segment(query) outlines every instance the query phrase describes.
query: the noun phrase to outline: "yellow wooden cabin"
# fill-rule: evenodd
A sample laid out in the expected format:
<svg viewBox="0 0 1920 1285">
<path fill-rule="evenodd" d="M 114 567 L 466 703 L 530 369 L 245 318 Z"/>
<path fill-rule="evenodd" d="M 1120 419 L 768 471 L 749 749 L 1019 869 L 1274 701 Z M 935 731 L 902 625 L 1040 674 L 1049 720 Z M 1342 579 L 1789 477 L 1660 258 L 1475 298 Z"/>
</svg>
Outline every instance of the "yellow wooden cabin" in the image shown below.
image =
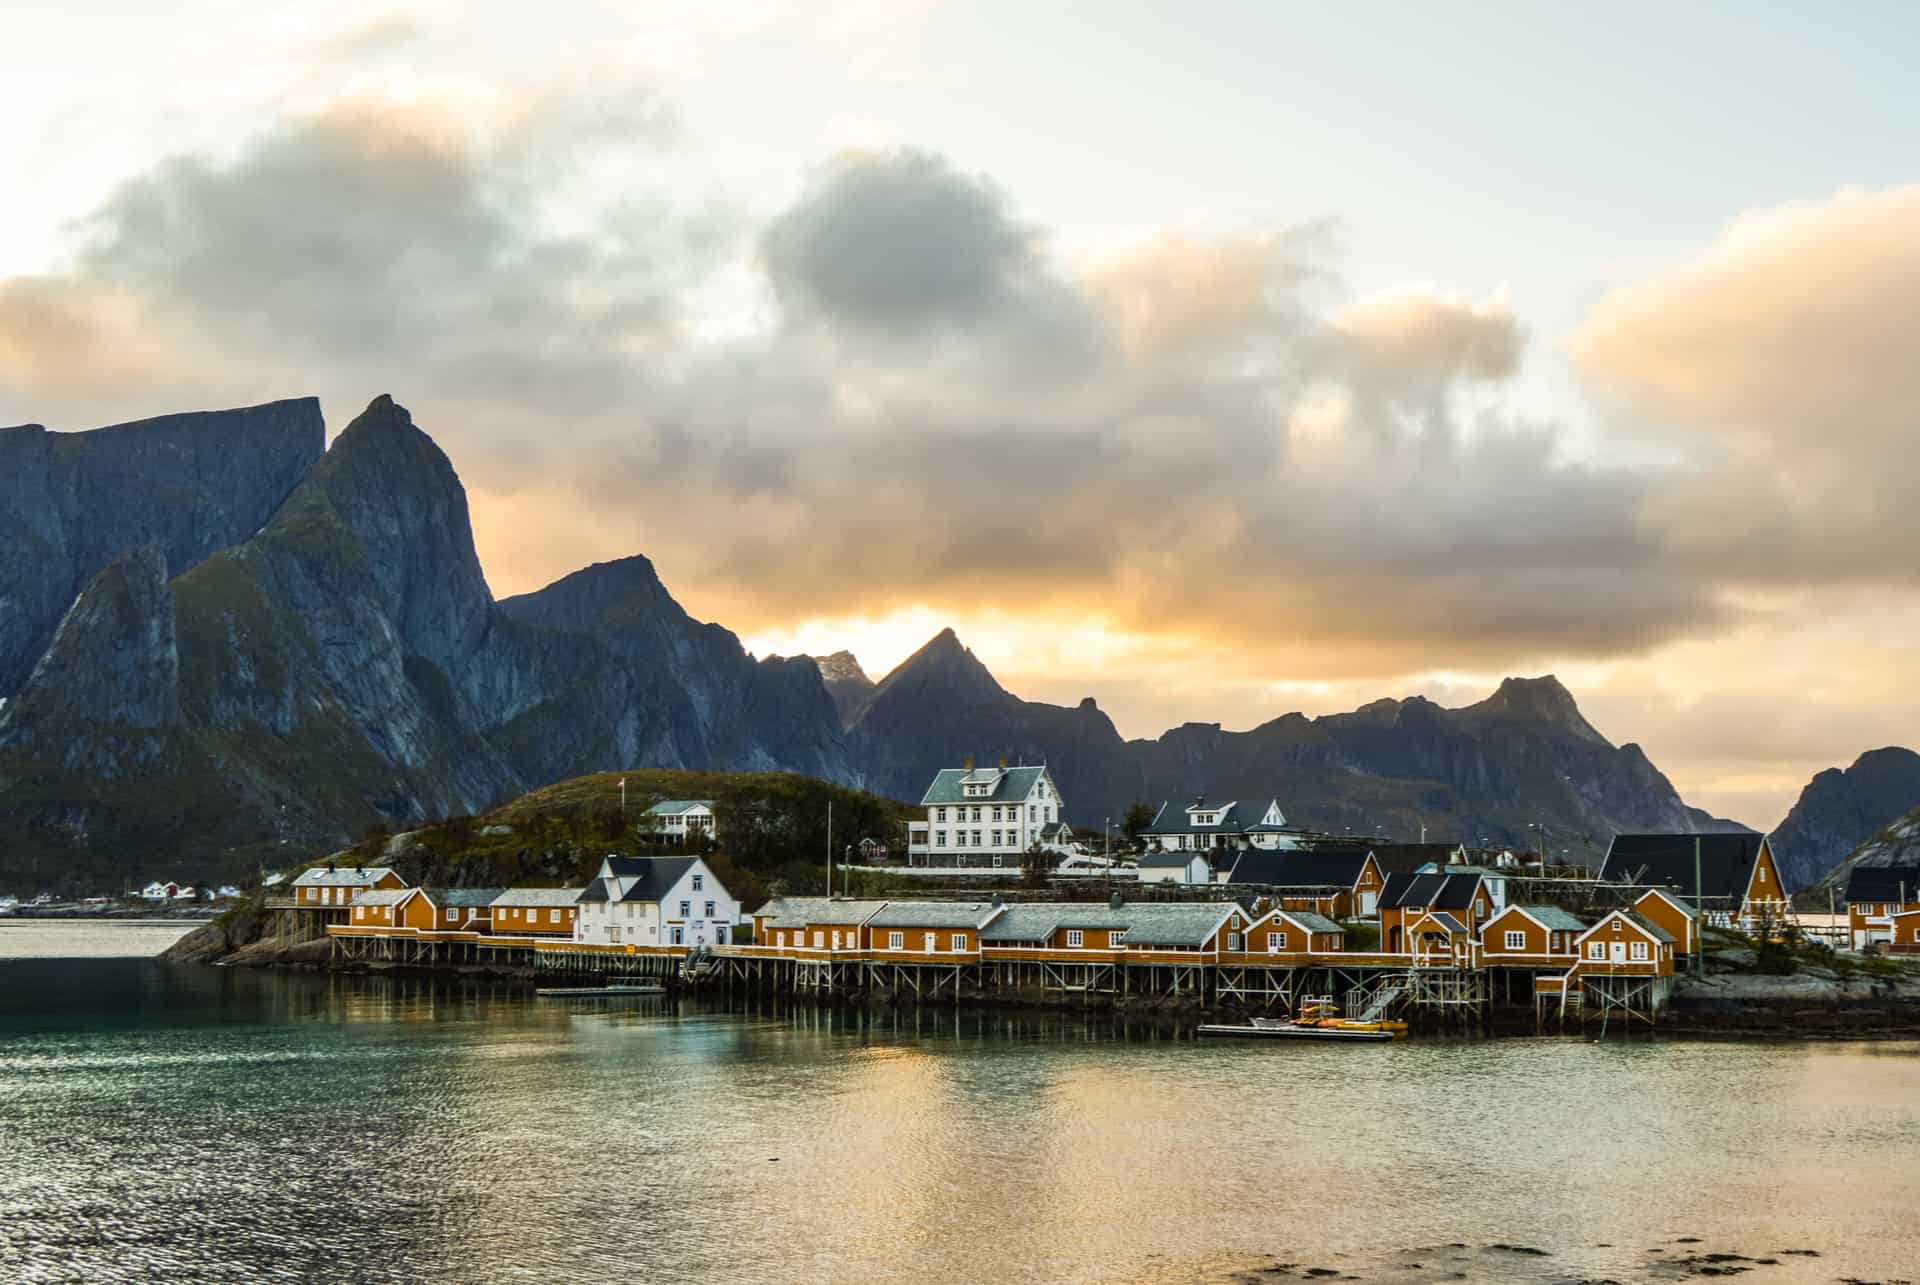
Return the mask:
<svg viewBox="0 0 1920 1285">
<path fill-rule="evenodd" d="M 493 933 L 505 935 L 572 937 L 578 913 L 578 905 L 581 889 L 523 888 L 504 891 L 491 902 L 489 928 Z"/>
<path fill-rule="evenodd" d="M 1634 913 L 1665 930 L 1674 940 L 1675 957 L 1692 957 L 1700 948 L 1701 915 L 1697 908 L 1674 892 L 1663 888 L 1654 888 L 1642 893 L 1631 906 Z"/>
<path fill-rule="evenodd" d="M 1614 909 L 1576 938 L 1577 960 L 1575 967 L 1580 974 L 1674 976 L 1674 939 L 1666 930 L 1631 911 Z"/>
<path fill-rule="evenodd" d="M 1512 905 L 1493 915 L 1481 930 L 1481 957 L 1486 967 L 1541 968 L 1566 968 L 1576 961 L 1576 940 L 1587 927 L 1584 922 L 1560 908 Z"/>
<path fill-rule="evenodd" d="M 331 863 L 302 871 L 293 881 L 290 889 L 296 909 L 345 909 L 363 891 L 403 889 L 408 885 L 393 869 L 386 867 L 345 867 Z"/>
<path fill-rule="evenodd" d="M 1893 921 L 1895 916 L 1920 910 L 1920 865 L 1896 866 L 1856 866 L 1850 869 L 1845 893 L 1849 920 L 1849 942 L 1854 950 L 1864 950 L 1881 941 L 1899 942 Z"/>
<path fill-rule="evenodd" d="M 437 931 L 486 932 L 490 930 L 492 901 L 504 890 L 498 889 L 433 889 L 415 888 L 398 905 L 395 912 L 396 926 L 422 932 Z"/>
</svg>

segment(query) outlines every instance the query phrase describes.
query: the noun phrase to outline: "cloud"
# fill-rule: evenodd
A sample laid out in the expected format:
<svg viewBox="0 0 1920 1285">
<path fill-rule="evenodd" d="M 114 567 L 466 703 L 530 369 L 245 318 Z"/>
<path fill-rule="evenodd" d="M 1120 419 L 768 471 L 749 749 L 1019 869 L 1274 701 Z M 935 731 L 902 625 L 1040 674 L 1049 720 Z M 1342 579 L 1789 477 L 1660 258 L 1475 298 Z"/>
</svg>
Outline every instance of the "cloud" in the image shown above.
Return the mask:
<svg viewBox="0 0 1920 1285">
<path fill-rule="evenodd" d="M 1501 381 L 1516 373 L 1524 339 L 1504 290 L 1478 302 L 1429 286 L 1410 286 L 1389 290 L 1356 300 L 1340 308 L 1332 318 L 1344 361 L 1358 382 L 1394 391 L 1410 387 L 1433 389 L 1461 379 Z"/>
<path fill-rule="evenodd" d="M 1697 259 L 1606 295 L 1574 338 L 1574 354 L 1591 385 L 1660 432 L 1663 443 L 1681 450 L 1692 471 L 1653 503 L 1648 519 L 1679 556 L 1728 579 L 1751 584 L 1912 583 L 1920 576 L 1912 551 L 1920 542 L 1920 457 L 1911 449 L 1920 399 L 1920 332 L 1909 323 L 1913 299 L 1920 295 L 1920 185 L 1879 191 L 1845 190 L 1826 200 L 1745 214 Z"/>
</svg>

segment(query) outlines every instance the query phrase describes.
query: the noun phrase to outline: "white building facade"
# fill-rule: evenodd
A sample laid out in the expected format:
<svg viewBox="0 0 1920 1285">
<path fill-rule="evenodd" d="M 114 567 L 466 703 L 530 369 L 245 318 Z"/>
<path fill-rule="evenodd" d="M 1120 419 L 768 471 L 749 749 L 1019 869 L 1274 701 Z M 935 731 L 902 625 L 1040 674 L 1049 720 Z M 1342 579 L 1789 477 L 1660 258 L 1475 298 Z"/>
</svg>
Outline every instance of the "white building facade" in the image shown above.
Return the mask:
<svg viewBox="0 0 1920 1285">
<path fill-rule="evenodd" d="M 1262 803 L 1231 800 L 1211 804 L 1201 795 L 1185 807 L 1171 800 L 1161 803 L 1152 822 L 1139 834 L 1148 851 L 1177 852 L 1253 847 L 1274 850 L 1295 848 L 1309 833 L 1290 826 L 1276 798 Z"/>
<path fill-rule="evenodd" d="M 658 835 L 670 842 L 696 841 L 700 842 L 717 840 L 713 800 L 664 800 L 649 807 L 643 815 L 641 828 L 645 833 Z"/>
<path fill-rule="evenodd" d="M 927 819 L 909 824 L 908 863 L 934 866 L 1018 868 L 1030 847 L 1061 853 L 1070 852 L 1071 833 L 1062 820 L 1064 804 L 1046 766 L 1009 768 L 1002 759 L 996 767 L 977 769 L 969 759 L 964 767 L 940 770 L 922 797 Z"/>
<path fill-rule="evenodd" d="M 740 905 L 700 857 L 608 857 L 603 862 L 598 875 L 579 896 L 573 940 L 590 944 L 693 947 L 721 944 L 729 940 L 733 926 L 741 922 Z"/>
</svg>

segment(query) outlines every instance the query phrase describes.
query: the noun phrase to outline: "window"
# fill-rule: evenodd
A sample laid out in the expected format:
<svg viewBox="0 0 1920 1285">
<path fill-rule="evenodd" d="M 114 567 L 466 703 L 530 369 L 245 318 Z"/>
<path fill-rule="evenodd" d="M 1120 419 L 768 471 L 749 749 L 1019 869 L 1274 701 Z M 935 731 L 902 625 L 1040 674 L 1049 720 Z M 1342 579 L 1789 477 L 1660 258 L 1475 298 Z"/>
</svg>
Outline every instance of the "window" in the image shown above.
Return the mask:
<svg viewBox="0 0 1920 1285">
<path fill-rule="evenodd" d="M 943 829 L 935 831 L 935 846 L 944 848 L 947 842 L 946 831 Z"/>
<path fill-rule="evenodd" d="M 963 847 L 967 846 L 967 842 L 966 838 L 967 832 L 964 830 L 955 830 L 955 847 Z"/>
<path fill-rule="evenodd" d="M 682 918 L 690 917 L 691 901 L 683 900 L 679 904 L 679 913 Z"/>
<path fill-rule="evenodd" d="M 1488 906 L 1483 902 L 1476 902 L 1475 907 L 1475 919 L 1485 919 L 1488 913 Z"/>
<path fill-rule="evenodd" d="M 982 809 L 976 806 L 971 809 L 971 815 L 969 819 L 974 822 L 978 822 L 982 820 Z"/>
<path fill-rule="evenodd" d="M 943 824 L 946 820 L 946 808 L 939 808 L 935 810 L 934 822 Z"/>
<path fill-rule="evenodd" d="M 968 936 L 964 933 L 954 933 L 952 939 L 952 948 L 956 951 L 966 951 L 968 948 Z"/>
<path fill-rule="evenodd" d="M 1227 933 L 1227 942 L 1226 949 L 1231 952 L 1237 952 L 1243 949 L 1242 933 L 1235 931 Z"/>
<path fill-rule="evenodd" d="M 991 820 L 999 823 L 1002 819 L 1002 809 L 997 806 L 991 809 Z"/>
<path fill-rule="evenodd" d="M 824 944 L 824 935 L 822 931 L 817 930 L 812 933 L 812 944 L 814 949 L 820 949 Z"/>
<path fill-rule="evenodd" d="M 1636 961 L 1645 961 L 1649 958 L 1647 942 L 1642 941 L 1636 941 L 1630 944 L 1630 957 Z"/>
<path fill-rule="evenodd" d="M 365 915 L 365 907 L 357 907 L 355 909 L 355 919 L 364 919 Z"/>
<path fill-rule="evenodd" d="M 692 876 L 692 891 L 703 891 L 703 875 L 697 873 Z"/>
<path fill-rule="evenodd" d="M 1755 883 L 1764 884 L 1767 882 L 1765 865 L 1761 865 L 1756 868 L 1755 879 Z"/>
<path fill-rule="evenodd" d="M 714 917 L 715 913 L 715 902 L 711 900 L 703 902 L 703 917 L 708 918 Z"/>
<path fill-rule="evenodd" d="M 1518 930 L 1509 930 L 1504 933 L 1505 949 L 1516 951 L 1523 950 L 1525 946 L 1525 932 Z"/>
<path fill-rule="evenodd" d="M 1603 960 L 1605 956 L 1605 944 L 1598 941 L 1588 942 L 1587 955 L 1590 960 Z"/>
<path fill-rule="evenodd" d="M 895 931 L 889 933 L 888 949 L 897 950 L 902 949 L 904 944 L 904 937 L 902 932 Z"/>
<path fill-rule="evenodd" d="M 975 829 L 972 833 L 972 846 L 982 846 L 983 832 Z"/>
<path fill-rule="evenodd" d="M 1267 949 L 1269 953 L 1280 953 L 1284 944 L 1284 934 L 1270 931 L 1267 935 Z"/>
<path fill-rule="evenodd" d="M 549 920 L 550 924 L 560 924 L 562 916 L 560 909 L 555 908 L 550 910 Z"/>
<path fill-rule="evenodd" d="M 1127 929 L 1121 928 L 1110 931 L 1109 942 L 1111 947 L 1117 948 L 1124 944 Z"/>
<path fill-rule="evenodd" d="M 1082 946 L 1083 942 L 1083 932 L 1080 930 L 1068 930 L 1066 934 L 1066 945 L 1070 948 L 1078 948 Z"/>
</svg>

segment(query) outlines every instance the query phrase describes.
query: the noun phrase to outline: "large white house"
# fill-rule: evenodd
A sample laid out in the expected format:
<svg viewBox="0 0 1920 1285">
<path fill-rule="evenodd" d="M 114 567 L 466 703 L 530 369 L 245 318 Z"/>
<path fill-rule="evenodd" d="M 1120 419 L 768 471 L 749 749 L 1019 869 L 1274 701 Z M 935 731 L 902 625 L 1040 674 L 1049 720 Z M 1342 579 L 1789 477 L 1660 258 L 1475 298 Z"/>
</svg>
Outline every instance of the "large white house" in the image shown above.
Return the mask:
<svg viewBox="0 0 1920 1285">
<path fill-rule="evenodd" d="M 604 859 L 596 878 L 580 894 L 574 926 L 574 941 L 593 944 L 690 947 L 727 942 L 732 926 L 741 922 L 740 905 L 700 857 L 608 857 Z"/>
<path fill-rule="evenodd" d="M 1202 794 L 1184 807 L 1173 800 L 1161 803 L 1151 823 L 1141 831 L 1140 838 L 1149 851 L 1178 852 L 1249 848 L 1292 849 L 1309 833 L 1289 825 L 1276 798 L 1262 803 L 1231 800 L 1210 804 Z"/>
<path fill-rule="evenodd" d="M 992 768 L 976 768 L 971 758 L 962 767 L 939 770 L 920 802 L 928 810 L 925 822 L 909 822 L 909 864 L 963 867 L 1020 867 L 1024 852 L 1036 845 L 1049 852 L 1070 852 L 1071 833 L 1062 820 L 1064 804 L 1045 766 L 1008 768 L 1003 758 Z"/>
<path fill-rule="evenodd" d="M 717 836 L 712 800 L 664 800 L 650 806 L 643 815 L 640 828 L 644 833 L 658 835 L 670 842 L 714 840 Z"/>
</svg>

